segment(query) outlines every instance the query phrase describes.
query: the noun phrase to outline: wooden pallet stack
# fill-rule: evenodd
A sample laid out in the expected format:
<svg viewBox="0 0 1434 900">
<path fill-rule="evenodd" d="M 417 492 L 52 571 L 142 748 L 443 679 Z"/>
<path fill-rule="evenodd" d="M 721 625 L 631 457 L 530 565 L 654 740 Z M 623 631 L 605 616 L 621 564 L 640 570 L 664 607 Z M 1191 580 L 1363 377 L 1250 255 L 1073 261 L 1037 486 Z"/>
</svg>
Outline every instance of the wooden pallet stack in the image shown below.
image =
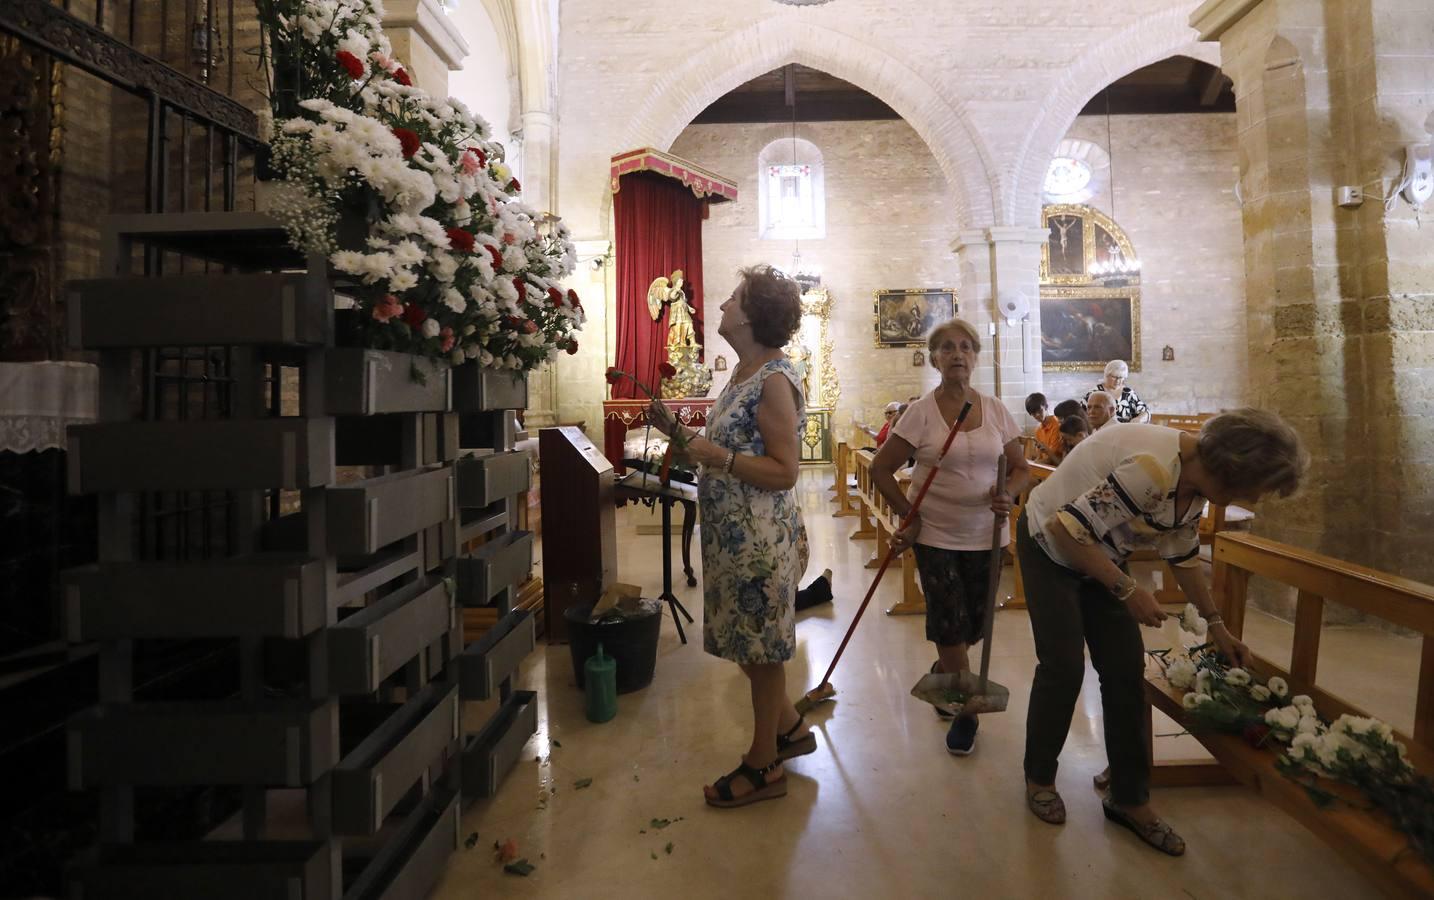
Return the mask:
<svg viewBox="0 0 1434 900">
<path fill-rule="evenodd" d="M 101 355 L 101 423 L 71 429 L 70 489 L 100 498 L 99 563 L 65 573 L 69 640 L 99 645 L 102 703 L 72 720 L 68 728 L 70 784 L 101 794 L 100 842 L 71 871 L 72 895 L 87 897 L 419 897 L 435 883 L 458 838 L 461 794 L 490 795 L 535 726 L 534 694 L 511 691 L 511 673 L 534 644 L 532 617 L 509 607 L 531 563 L 531 536 L 513 528 L 513 496 L 527 490 L 527 466 L 512 451 L 511 411 L 526 403 L 526 382 L 470 365 L 450 370 L 402 354 L 334 346 L 335 295 L 344 290 L 320 257 L 304 259 L 289 249 L 276 222 L 254 212 L 116 216 L 107 221 L 102 278 L 68 285 L 71 346 Z M 135 640 L 201 640 L 236 648 L 238 694 L 164 703 L 135 702 L 131 667 Z M 191 785 L 225 785 L 243 792 L 243 820 L 221 839 L 174 843 L 134 833 L 136 792 Z M 466 650 L 461 641 L 458 606 L 495 608 L 499 626 Z M 486 723 L 462 723 L 460 701 L 496 695 L 503 703 Z M 288 821 L 276 797 L 303 795 L 301 822 Z M 193 357 L 225 362 L 189 379 Z"/>
</svg>

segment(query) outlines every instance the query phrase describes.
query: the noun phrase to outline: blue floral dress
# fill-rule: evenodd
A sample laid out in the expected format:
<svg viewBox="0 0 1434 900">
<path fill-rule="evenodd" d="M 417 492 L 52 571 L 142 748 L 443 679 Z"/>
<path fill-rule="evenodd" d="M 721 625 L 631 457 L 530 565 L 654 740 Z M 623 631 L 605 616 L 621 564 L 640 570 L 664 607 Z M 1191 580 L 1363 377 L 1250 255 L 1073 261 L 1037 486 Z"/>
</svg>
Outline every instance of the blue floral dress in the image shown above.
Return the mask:
<svg viewBox="0 0 1434 900">
<path fill-rule="evenodd" d="M 699 481 L 699 492 L 704 588 L 704 650 L 710 654 L 743 664 L 784 662 L 793 656 L 795 648 L 795 597 L 809 558 L 808 540 L 793 490 L 766 491 L 713 467 L 705 469 Z M 718 445 L 742 455 L 765 455 L 765 446 L 757 425 L 757 410 L 766 378 L 775 374 L 787 378 L 798 392 L 798 435 L 805 415 L 799 377 L 791 363 L 783 359 L 768 362 L 755 374 L 743 382 L 728 382 L 708 415 L 707 436 Z"/>
</svg>

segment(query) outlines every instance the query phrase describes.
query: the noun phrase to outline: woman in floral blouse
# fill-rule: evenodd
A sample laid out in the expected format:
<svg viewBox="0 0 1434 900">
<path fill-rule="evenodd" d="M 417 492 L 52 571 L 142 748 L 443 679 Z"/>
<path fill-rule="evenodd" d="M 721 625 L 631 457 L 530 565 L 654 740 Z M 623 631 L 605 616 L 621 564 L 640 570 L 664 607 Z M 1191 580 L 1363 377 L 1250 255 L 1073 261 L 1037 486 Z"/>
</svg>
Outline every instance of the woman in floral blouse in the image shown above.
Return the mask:
<svg viewBox="0 0 1434 900">
<path fill-rule="evenodd" d="M 1028 808 L 1046 823 L 1063 824 L 1067 813 L 1055 785 L 1057 765 L 1079 695 L 1087 646 L 1099 678 L 1109 770 L 1109 793 L 1102 799 L 1105 818 L 1129 828 L 1152 847 L 1171 855 L 1183 855 L 1185 842 L 1150 809 L 1148 798 L 1150 764 L 1145 740 L 1144 649 L 1139 626 L 1158 626 L 1165 615 L 1152 594 L 1125 572 L 1125 561 L 1135 549 L 1152 547 L 1173 567 L 1179 587 L 1209 622 L 1211 639 L 1231 664 L 1245 666 L 1250 651 L 1223 626 L 1198 565 L 1199 522 L 1205 503 L 1250 505 L 1269 493 L 1285 497 L 1297 490 L 1309 460 L 1294 429 L 1272 413 L 1246 407 L 1208 419 L 1198 436 L 1162 426 L 1134 424 L 1099 430 L 1076 446 L 1051 476 L 1033 490 L 1018 522 L 1016 540 L 1038 660 L 1028 710 L 1025 762 Z"/>
<path fill-rule="evenodd" d="M 793 490 L 798 474 L 800 428 L 805 414 L 799 375 L 782 351 L 800 324 L 799 284 L 769 266 L 745 269 L 738 287 L 723 305 L 718 332 L 739 356 L 730 380 L 709 412 L 706 438 L 683 431 L 686 457 L 702 465 L 699 489 L 704 581 L 704 648 L 708 653 L 737 663 L 750 682 L 754 721 L 752 743 L 737 768 L 703 789 L 709 805 L 732 808 L 786 795 L 787 787 L 782 761 L 816 751 L 816 740 L 787 696 L 784 665 L 795 650 L 795 604 L 799 579 L 808 562 L 807 538 Z M 679 428 L 667 406 L 654 399 L 648 420 L 669 436 Z"/>
<path fill-rule="evenodd" d="M 1119 422 L 1126 423 L 1130 422 L 1147 423 L 1150 419 L 1149 409 L 1132 388 L 1126 384 L 1129 374 L 1128 364 L 1122 360 L 1111 360 L 1105 367 L 1103 381 L 1085 395 L 1087 403 L 1092 394 L 1101 391 L 1108 392 L 1115 402 L 1116 416 Z"/>
</svg>

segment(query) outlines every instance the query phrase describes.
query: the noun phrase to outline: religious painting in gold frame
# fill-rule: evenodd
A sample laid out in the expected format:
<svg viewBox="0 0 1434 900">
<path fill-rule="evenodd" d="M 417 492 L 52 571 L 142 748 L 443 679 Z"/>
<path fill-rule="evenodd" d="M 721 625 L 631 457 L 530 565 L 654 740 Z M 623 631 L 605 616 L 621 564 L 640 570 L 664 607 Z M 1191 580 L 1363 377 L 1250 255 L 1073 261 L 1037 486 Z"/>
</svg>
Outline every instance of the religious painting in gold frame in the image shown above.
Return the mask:
<svg viewBox="0 0 1434 900">
<path fill-rule="evenodd" d="M 1042 290 L 1040 304 L 1040 322 L 1043 371 L 1101 371 L 1111 359 L 1128 360 L 1131 370 L 1136 370 L 1141 351 L 1139 287 L 1052 287 Z"/>
<path fill-rule="evenodd" d="M 1041 255 L 1040 282 L 1042 365 L 1043 371 L 1101 371 L 1111 359 L 1125 359 L 1134 373 L 1141 370 L 1140 341 L 1140 276 L 1138 272 L 1120 272 L 1116 263 L 1138 259 L 1132 244 L 1123 229 L 1103 212 L 1085 204 L 1053 204 L 1043 207 L 1042 222 L 1048 233 Z M 1091 275 L 1097 263 L 1112 270 L 1110 274 Z"/>
<path fill-rule="evenodd" d="M 875 344 L 878 348 L 924 347 L 928 336 L 937 325 L 954 317 L 957 310 L 955 289 L 914 289 L 880 290 L 875 292 L 874 312 Z"/>
</svg>

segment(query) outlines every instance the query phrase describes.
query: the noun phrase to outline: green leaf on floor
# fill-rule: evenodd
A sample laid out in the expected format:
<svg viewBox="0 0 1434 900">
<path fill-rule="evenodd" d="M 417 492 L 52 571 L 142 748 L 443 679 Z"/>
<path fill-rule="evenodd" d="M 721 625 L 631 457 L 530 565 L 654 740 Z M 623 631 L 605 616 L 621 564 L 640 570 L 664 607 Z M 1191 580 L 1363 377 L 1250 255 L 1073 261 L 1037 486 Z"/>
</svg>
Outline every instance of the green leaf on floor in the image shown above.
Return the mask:
<svg viewBox="0 0 1434 900">
<path fill-rule="evenodd" d="M 658 858 L 656 852 L 652 852 L 651 855 L 651 859 L 653 860 L 657 860 Z"/>
<path fill-rule="evenodd" d="M 652 818 L 649 824 L 649 827 L 658 830 L 666 828 L 671 824 L 670 820 L 663 818 Z"/>
<path fill-rule="evenodd" d="M 672 842 L 668 842 L 665 847 L 665 851 L 667 855 L 671 855 L 673 851 L 674 845 Z"/>
<path fill-rule="evenodd" d="M 593 779 L 589 777 L 585 777 L 574 782 L 574 787 L 577 791 L 591 786 Z"/>
<path fill-rule="evenodd" d="M 561 748 L 562 746 L 561 742 L 556 739 L 552 739 L 550 743 L 554 747 Z"/>
<path fill-rule="evenodd" d="M 504 871 L 510 874 L 526 877 L 532 873 L 536 868 L 528 862 L 526 858 L 522 858 L 509 863 L 505 864 Z"/>
<path fill-rule="evenodd" d="M 465 841 L 465 848 L 468 850 L 472 850 L 476 845 L 478 841 L 478 833 L 475 831 L 468 836 Z"/>
</svg>

